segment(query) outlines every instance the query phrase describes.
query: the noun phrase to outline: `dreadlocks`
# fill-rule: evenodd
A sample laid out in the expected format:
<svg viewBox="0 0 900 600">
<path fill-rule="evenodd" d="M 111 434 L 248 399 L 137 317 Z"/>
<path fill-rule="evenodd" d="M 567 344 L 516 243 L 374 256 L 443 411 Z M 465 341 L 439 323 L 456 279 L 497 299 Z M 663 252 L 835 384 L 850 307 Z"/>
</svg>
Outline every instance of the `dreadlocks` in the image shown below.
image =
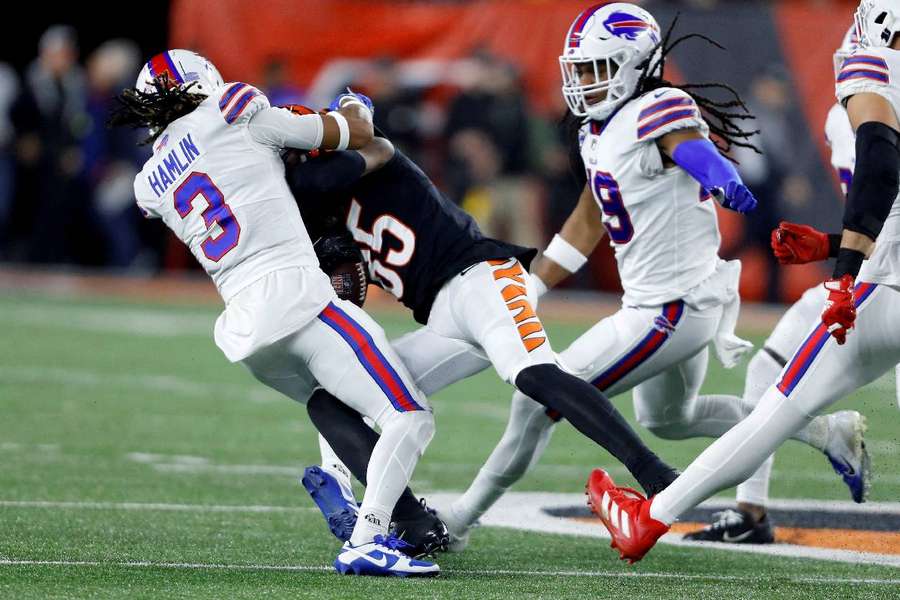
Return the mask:
<svg viewBox="0 0 900 600">
<path fill-rule="evenodd" d="M 676 46 L 690 39 L 700 39 L 719 49 L 726 49 L 714 40 L 704 35 L 696 33 L 686 34 L 670 42 L 674 30 L 680 15 L 676 15 L 657 48 L 640 67 L 641 71 L 634 93 L 624 100 L 623 104 L 654 90 L 665 87 L 680 89 L 690 95 L 702 111 L 711 133 L 713 142 L 725 158 L 735 162 L 728 154 L 734 146 L 750 149 L 757 153 L 762 153 L 749 139 L 758 134 L 760 130 L 748 130 L 741 127 L 741 122 L 755 119 L 736 90 L 727 84 L 717 83 L 705 83 L 676 85 L 662 77 L 667 57 Z M 581 119 L 567 111 L 562 123 L 568 140 L 577 148 L 578 132 L 581 126 Z M 732 98 L 722 101 L 714 100 L 696 92 L 705 89 L 717 89 L 726 91 Z M 572 163 L 572 169 L 580 178 L 583 167 L 579 161 Z"/>
<path fill-rule="evenodd" d="M 154 92 L 146 92 L 133 88 L 126 89 L 114 99 L 120 104 L 112 113 L 107 123 L 108 127 L 128 126 L 135 128 L 149 128 L 150 134 L 141 144 L 148 144 L 153 142 L 169 123 L 193 111 L 206 97 L 190 93 L 193 83 L 183 87 L 169 86 L 167 76 L 163 75 L 153 80 Z"/>
<path fill-rule="evenodd" d="M 644 63 L 634 92 L 626 102 L 653 90 L 665 87 L 677 88 L 689 94 L 701 109 L 713 136 L 713 141 L 722 155 L 731 160 L 728 154 L 733 146 L 751 149 L 759 154 L 761 150 L 747 140 L 759 133 L 759 130 L 747 130 L 741 127 L 740 122 L 755 119 L 736 90 L 727 84 L 717 83 L 706 83 L 677 85 L 662 78 L 667 57 L 676 46 L 690 39 L 700 39 L 721 50 L 726 49 L 714 40 L 700 33 L 691 33 L 679 37 L 670 43 L 671 36 L 681 15 L 676 15 L 658 47 L 659 51 L 651 54 L 651 58 Z M 731 96 L 731 100 L 717 101 L 696 92 L 705 89 L 715 89 L 724 90 Z"/>
</svg>

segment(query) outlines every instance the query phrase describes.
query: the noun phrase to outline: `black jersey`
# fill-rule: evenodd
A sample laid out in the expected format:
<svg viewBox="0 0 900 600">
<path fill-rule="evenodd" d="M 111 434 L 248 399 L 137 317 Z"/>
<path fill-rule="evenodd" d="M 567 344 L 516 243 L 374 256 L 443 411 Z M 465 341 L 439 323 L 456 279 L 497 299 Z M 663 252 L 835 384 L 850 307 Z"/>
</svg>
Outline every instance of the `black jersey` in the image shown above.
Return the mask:
<svg viewBox="0 0 900 600">
<path fill-rule="evenodd" d="M 287 167 L 287 178 L 307 223 L 315 230 L 318 223 L 327 222 L 323 216 L 338 211 L 346 227 L 362 250 L 371 278 L 413 310 L 415 319 L 422 324 L 426 323 L 435 297 L 446 281 L 470 266 L 486 260 L 516 257 L 528 268 L 536 253 L 535 249 L 522 247 L 485 237 L 471 216 L 446 199 L 418 166 L 398 150 L 392 159 L 380 169 L 361 178 L 362 165 L 358 166 L 357 178 L 351 185 L 338 184 L 326 192 L 321 184 L 325 170 L 352 174 L 353 168 L 348 158 L 354 154 L 359 162 L 359 154 L 338 152 Z"/>
</svg>

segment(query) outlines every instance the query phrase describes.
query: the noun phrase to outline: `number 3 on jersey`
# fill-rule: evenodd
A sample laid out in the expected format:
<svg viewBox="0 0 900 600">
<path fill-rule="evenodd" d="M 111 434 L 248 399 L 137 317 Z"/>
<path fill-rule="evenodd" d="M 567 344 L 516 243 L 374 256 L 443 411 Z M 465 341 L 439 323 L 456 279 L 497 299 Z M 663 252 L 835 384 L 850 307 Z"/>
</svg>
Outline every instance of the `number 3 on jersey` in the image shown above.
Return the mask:
<svg viewBox="0 0 900 600">
<path fill-rule="evenodd" d="M 619 185 L 610 173 L 599 171 L 593 176 L 593 187 L 594 195 L 602 210 L 609 220 L 604 223 L 610 237 L 616 244 L 627 244 L 633 237 L 634 231 L 630 218 L 622 198 Z"/>
<path fill-rule="evenodd" d="M 225 201 L 223 194 L 213 183 L 207 174 L 200 172 L 193 172 L 179 186 L 174 193 L 174 205 L 182 219 L 186 218 L 194 209 L 193 203 L 197 196 L 203 196 L 208 205 L 201 213 L 208 231 L 215 225 L 219 225 L 220 233 L 214 237 L 210 235 L 201 245 L 204 255 L 210 260 L 217 262 L 236 246 L 239 240 L 241 229 L 230 208 Z"/>
<path fill-rule="evenodd" d="M 386 266 L 402 267 L 408 264 L 414 253 L 416 240 L 414 231 L 390 214 L 380 215 L 373 223 L 371 232 L 362 229 L 359 224 L 361 207 L 355 198 L 351 203 L 347 219 L 347 226 L 355 241 L 364 246 L 363 255 L 369 265 L 371 275 L 382 283 L 386 290 L 399 299 L 403 298 L 404 288 L 403 281 L 397 271 Z M 400 248 L 383 249 L 384 237 L 388 233 L 400 243 Z M 383 255 L 383 259 L 376 258 L 376 255 Z"/>
</svg>

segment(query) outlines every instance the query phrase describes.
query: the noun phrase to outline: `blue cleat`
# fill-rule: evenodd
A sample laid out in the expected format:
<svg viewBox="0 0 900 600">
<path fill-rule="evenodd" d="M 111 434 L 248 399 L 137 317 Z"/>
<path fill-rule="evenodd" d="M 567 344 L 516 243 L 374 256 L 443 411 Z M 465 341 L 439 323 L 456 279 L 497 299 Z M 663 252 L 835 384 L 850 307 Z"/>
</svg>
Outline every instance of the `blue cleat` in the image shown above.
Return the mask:
<svg viewBox="0 0 900 600">
<path fill-rule="evenodd" d="M 334 567 L 340 574 L 349 575 L 377 576 L 418 577 L 431 577 L 439 575 L 440 569 L 438 565 L 430 562 L 413 559 L 403 552 L 412 546 L 397 538 L 377 535 L 372 542 L 354 547 L 347 541 L 334 562 Z"/>
<path fill-rule="evenodd" d="M 834 470 L 843 480 L 850 490 L 853 501 L 857 503 L 862 503 L 866 501 L 870 485 L 870 459 L 864 441 L 864 435 L 867 428 L 865 418 L 856 411 L 839 411 L 828 416 L 831 432 L 830 438 L 824 452 Z"/>
<path fill-rule="evenodd" d="M 344 542 L 349 540 L 356 524 L 358 513 L 358 504 L 348 483 L 342 481 L 326 469 L 316 466 L 312 466 L 305 469 L 301 482 L 326 519 L 331 533 Z"/>
</svg>

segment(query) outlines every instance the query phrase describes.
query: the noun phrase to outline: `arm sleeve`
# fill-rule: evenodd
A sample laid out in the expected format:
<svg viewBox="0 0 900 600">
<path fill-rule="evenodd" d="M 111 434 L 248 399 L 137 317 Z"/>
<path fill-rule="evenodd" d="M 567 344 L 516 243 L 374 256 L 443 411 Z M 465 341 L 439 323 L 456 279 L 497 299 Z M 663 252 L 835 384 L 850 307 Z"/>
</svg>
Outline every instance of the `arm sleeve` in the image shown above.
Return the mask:
<svg viewBox="0 0 900 600">
<path fill-rule="evenodd" d="M 706 139 L 691 139 L 678 144 L 672 156 L 673 161 L 687 172 L 707 190 L 718 188 L 726 189 L 728 183 L 733 182 L 741 183 L 741 179 L 733 164 L 722 156 L 713 143 Z"/>
<path fill-rule="evenodd" d="M 288 175 L 292 190 L 301 193 L 324 193 L 340 191 L 349 187 L 361 178 L 365 172 L 366 164 L 364 159 L 359 152 L 352 151 L 330 152 L 319 158 L 311 159 L 289 168 Z"/>
<path fill-rule="evenodd" d="M 863 234 L 874 240 L 878 237 L 894 203 L 900 188 L 900 134 L 883 123 L 875 122 L 865 122 L 857 128 L 855 173 L 848 195 L 843 218 L 844 228 Z"/>
<path fill-rule="evenodd" d="M 264 145 L 279 149 L 287 147 L 307 150 L 317 148 L 321 145 L 323 134 L 323 125 L 321 116 L 317 114 L 303 115 L 297 115 L 286 109 L 272 107 L 268 107 L 255 113 L 249 122 L 248 129 L 252 138 L 257 142 Z"/>
</svg>

